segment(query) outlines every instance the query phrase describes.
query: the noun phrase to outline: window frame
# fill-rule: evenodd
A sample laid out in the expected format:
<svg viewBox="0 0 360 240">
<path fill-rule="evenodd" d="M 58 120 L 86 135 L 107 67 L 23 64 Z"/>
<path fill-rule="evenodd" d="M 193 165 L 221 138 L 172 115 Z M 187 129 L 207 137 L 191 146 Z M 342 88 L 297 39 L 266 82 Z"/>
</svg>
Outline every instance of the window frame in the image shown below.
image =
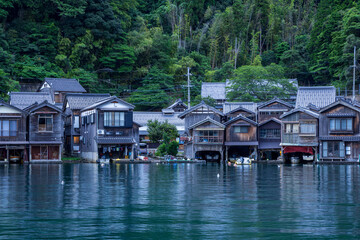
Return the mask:
<svg viewBox="0 0 360 240">
<path fill-rule="evenodd" d="M 330 132 L 353 132 L 354 130 L 353 118 L 330 118 L 329 121 L 329 128 Z"/>
<path fill-rule="evenodd" d="M 53 115 L 51 114 L 39 114 L 38 117 L 38 132 L 45 132 L 49 133 L 53 132 L 54 128 L 54 126 Z M 40 130 L 40 119 L 43 118 L 45 119 L 45 130 Z M 48 128 L 48 123 L 47 119 L 51 119 L 51 130 L 47 130 Z"/>
<path fill-rule="evenodd" d="M 115 111 L 117 112 L 111 111 L 107 111 L 105 112 L 104 113 L 104 117 L 103 121 L 104 127 L 125 127 L 125 112 L 121 111 Z"/>
</svg>

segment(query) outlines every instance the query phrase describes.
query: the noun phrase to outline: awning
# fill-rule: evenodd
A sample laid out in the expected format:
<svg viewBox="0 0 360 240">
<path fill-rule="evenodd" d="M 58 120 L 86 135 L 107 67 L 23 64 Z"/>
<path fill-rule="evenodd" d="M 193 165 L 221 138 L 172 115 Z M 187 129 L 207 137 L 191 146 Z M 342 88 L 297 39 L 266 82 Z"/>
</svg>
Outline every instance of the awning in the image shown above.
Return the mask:
<svg viewBox="0 0 360 240">
<path fill-rule="evenodd" d="M 98 144 L 133 144 L 137 142 L 133 139 L 134 138 L 129 137 L 97 137 L 96 141 L 97 141 Z"/>
<path fill-rule="evenodd" d="M 301 152 L 302 153 L 308 153 L 313 155 L 314 154 L 313 149 L 312 147 L 306 146 L 308 147 L 292 146 L 291 146 L 284 147 L 284 151 L 283 149 L 284 154 L 289 153 Z"/>
</svg>

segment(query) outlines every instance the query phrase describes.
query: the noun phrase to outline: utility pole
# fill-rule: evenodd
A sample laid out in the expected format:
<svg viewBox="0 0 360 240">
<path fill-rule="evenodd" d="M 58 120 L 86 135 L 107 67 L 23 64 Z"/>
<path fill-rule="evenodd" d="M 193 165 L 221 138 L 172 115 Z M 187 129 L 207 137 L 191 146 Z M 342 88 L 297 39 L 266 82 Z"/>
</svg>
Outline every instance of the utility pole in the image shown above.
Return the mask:
<svg viewBox="0 0 360 240">
<path fill-rule="evenodd" d="M 188 85 L 187 83 L 188 93 L 188 109 L 190 109 L 190 86 L 191 88 L 190 83 L 190 67 L 187 67 L 187 73 L 188 83 L 187 81 Z"/>
<path fill-rule="evenodd" d="M 354 46 L 354 58 L 353 73 L 353 96 L 352 101 L 355 101 L 355 82 L 356 66 L 356 46 Z"/>
</svg>

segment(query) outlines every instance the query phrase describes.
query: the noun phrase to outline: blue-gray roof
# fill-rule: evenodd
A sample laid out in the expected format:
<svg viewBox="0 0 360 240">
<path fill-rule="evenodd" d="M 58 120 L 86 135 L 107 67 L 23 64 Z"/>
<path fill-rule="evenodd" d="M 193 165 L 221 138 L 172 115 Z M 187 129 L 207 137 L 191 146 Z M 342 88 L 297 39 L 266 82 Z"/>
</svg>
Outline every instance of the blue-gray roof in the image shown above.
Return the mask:
<svg viewBox="0 0 360 240">
<path fill-rule="evenodd" d="M 129 107 L 129 109 L 134 109 L 135 107 L 135 106 L 123 100 L 118 98 L 115 96 L 110 96 L 112 97 L 103 98 L 96 102 L 82 109 L 82 111 L 88 110 L 99 107 L 104 104 L 108 103 L 110 101 L 116 101 L 120 102 Z"/>
<path fill-rule="evenodd" d="M 86 107 L 91 105 L 97 102 L 106 98 L 110 97 L 110 94 L 99 94 L 81 93 L 69 93 L 71 94 L 67 94 L 65 99 L 64 104 L 68 104 L 68 107 L 73 110 L 79 110 Z"/>
<path fill-rule="evenodd" d="M 203 101 L 197 105 L 194 106 L 189 109 L 186 110 L 178 116 L 181 118 L 183 118 L 188 114 L 200 108 L 204 108 L 209 110 L 221 116 L 224 116 L 224 114 L 218 110 L 213 107 L 212 107 L 208 105 Z"/>
<path fill-rule="evenodd" d="M 249 123 L 254 125 L 257 126 L 258 124 L 254 121 L 246 117 L 241 114 L 240 113 L 237 117 L 233 118 L 230 120 L 224 123 L 225 127 L 226 126 L 238 120 L 243 120 L 249 122 Z"/>
<path fill-rule="evenodd" d="M 316 86 L 312 87 L 299 87 L 298 90 L 296 102 L 296 108 L 301 107 L 305 108 L 309 106 L 310 103 L 318 108 L 322 108 L 334 102 L 335 102 L 336 94 L 336 88 L 332 86 Z"/>
<path fill-rule="evenodd" d="M 50 102 L 48 103 L 54 104 L 54 102 L 50 93 L 48 92 L 11 92 L 10 95 L 10 104 L 20 109 L 23 109 L 37 102 L 37 103 L 41 103 L 45 101 Z"/>
<path fill-rule="evenodd" d="M 226 89 L 227 83 L 225 82 L 204 82 L 202 83 L 201 92 L 201 97 L 203 98 L 210 97 L 216 100 L 225 100 L 226 98 Z"/>
<path fill-rule="evenodd" d="M 281 115 L 280 118 L 283 118 L 297 112 L 302 112 L 314 117 L 315 118 L 319 118 L 319 114 L 315 112 L 308 109 L 303 108 L 299 107 L 301 108 L 296 108 L 292 110 Z"/>
<path fill-rule="evenodd" d="M 56 78 L 45 78 L 45 83 L 46 81 L 54 92 L 78 92 L 85 93 L 86 91 L 76 79 Z"/>
<path fill-rule="evenodd" d="M 204 119 L 194 124 L 187 129 L 193 129 L 197 127 L 202 125 L 203 124 L 207 122 L 210 122 L 214 124 L 215 125 L 219 126 L 221 128 L 225 128 L 225 125 L 213 119 L 208 116 L 209 117 L 207 117 Z"/>
</svg>

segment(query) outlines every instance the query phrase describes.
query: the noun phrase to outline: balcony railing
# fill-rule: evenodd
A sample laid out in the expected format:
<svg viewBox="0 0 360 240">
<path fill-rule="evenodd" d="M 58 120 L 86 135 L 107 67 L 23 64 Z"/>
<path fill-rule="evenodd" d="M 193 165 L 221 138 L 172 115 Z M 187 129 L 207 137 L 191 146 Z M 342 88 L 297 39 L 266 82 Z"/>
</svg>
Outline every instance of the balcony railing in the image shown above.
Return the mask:
<svg viewBox="0 0 360 240">
<path fill-rule="evenodd" d="M 223 143 L 223 137 L 213 136 L 195 136 L 194 138 L 194 142 L 197 143 L 205 144 L 218 143 Z"/>
</svg>

